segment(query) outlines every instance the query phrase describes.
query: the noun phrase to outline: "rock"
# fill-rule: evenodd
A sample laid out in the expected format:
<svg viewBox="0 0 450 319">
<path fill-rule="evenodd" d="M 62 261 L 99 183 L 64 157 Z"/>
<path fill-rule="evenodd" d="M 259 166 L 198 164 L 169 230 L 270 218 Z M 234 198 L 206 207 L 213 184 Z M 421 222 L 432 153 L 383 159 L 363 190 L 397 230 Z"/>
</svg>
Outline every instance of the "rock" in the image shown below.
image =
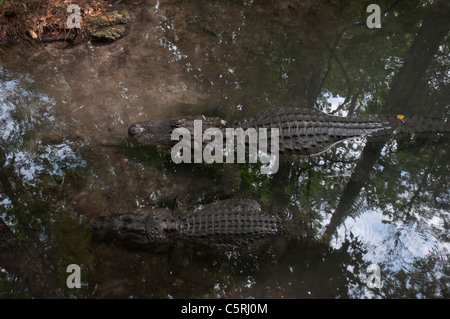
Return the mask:
<svg viewBox="0 0 450 319">
<path fill-rule="evenodd" d="M 96 29 L 104 27 L 114 26 L 115 25 L 128 23 L 130 19 L 130 15 L 127 9 L 125 8 L 121 8 L 121 9 L 108 12 L 104 13 L 104 14 L 94 18 L 89 21 L 90 26 Z"/>
<path fill-rule="evenodd" d="M 118 39 L 123 36 L 126 30 L 124 25 L 116 25 L 112 26 L 106 27 L 99 29 L 92 34 L 93 38 L 97 40 L 110 41 L 114 41 Z"/>
<path fill-rule="evenodd" d="M 90 26 L 94 29 L 92 35 L 94 40 L 101 41 L 114 41 L 118 39 L 124 35 L 126 30 L 124 24 L 128 23 L 130 19 L 130 14 L 126 7 L 121 7 L 121 8 L 108 12 L 107 12 L 100 16 L 94 18 L 89 21 Z"/>
</svg>

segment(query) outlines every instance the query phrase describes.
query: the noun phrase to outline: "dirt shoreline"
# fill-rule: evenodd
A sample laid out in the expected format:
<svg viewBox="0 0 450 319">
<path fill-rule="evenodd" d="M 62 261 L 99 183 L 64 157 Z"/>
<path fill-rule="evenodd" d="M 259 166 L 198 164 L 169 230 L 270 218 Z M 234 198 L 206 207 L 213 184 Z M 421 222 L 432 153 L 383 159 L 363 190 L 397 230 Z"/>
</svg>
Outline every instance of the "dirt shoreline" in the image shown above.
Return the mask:
<svg viewBox="0 0 450 319">
<path fill-rule="evenodd" d="M 95 23 L 95 22 L 114 10 L 118 1 L 108 0 L 75 0 L 71 1 L 61 0 L 26 0 L 22 1 L 12 0 L 0 0 L 0 44 L 18 40 L 36 42 L 44 42 L 65 41 L 74 43 L 83 42 L 92 38 L 99 27 Z M 68 23 L 71 14 L 76 11 L 68 12 L 68 6 L 73 3 L 79 7 L 80 21 L 80 28 L 69 28 Z"/>
</svg>

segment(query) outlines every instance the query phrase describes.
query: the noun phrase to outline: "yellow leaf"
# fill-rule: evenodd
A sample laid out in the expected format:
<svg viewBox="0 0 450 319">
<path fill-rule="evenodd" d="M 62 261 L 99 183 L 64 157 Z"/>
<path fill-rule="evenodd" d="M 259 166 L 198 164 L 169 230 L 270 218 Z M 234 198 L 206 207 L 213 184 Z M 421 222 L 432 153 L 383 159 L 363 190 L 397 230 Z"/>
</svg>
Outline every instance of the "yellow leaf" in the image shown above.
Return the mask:
<svg viewBox="0 0 450 319">
<path fill-rule="evenodd" d="M 202 118 L 205 120 L 207 120 L 205 116 L 202 114 Z"/>
<path fill-rule="evenodd" d="M 404 117 L 404 115 L 397 115 L 397 119 L 400 120 L 402 120 Z"/>
</svg>

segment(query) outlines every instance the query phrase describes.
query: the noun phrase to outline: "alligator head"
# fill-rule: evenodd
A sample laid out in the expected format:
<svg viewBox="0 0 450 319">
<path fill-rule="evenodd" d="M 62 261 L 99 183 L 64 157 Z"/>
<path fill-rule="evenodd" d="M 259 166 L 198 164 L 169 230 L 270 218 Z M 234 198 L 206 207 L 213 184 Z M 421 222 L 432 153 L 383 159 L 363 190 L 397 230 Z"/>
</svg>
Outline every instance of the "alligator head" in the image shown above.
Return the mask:
<svg viewBox="0 0 450 319">
<path fill-rule="evenodd" d="M 169 209 L 142 209 L 133 213 L 129 213 L 107 217 L 103 216 L 95 219 L 91 222 L 91 227 L 95 234 L 108 237 L 112 237 L 122 242 L 137 245 L 143 245 L 168 239 L 170 235 L 177 231 L 179 226 Z"/>
<path fill-rule="evenodd" d="M 163 121 L 154 120 L 139 122 L 130 125 L 128 129 L 128 135 L 137 142 L 146 145 L 153 145 L 170 146 L 176 144 L 177 140 L 172 140 L 171 137 L 173 130 L 177 128 L 187 128 L 191 134 L 194 134 L 194 120 L 202 120 L 202 132 L 209 128 L 217 128 L 224 129 L 227 122 L 217 117 L 191 116 L 181 118 L 176 118 L 169 120 L 161 120 Z"/>
</svg>

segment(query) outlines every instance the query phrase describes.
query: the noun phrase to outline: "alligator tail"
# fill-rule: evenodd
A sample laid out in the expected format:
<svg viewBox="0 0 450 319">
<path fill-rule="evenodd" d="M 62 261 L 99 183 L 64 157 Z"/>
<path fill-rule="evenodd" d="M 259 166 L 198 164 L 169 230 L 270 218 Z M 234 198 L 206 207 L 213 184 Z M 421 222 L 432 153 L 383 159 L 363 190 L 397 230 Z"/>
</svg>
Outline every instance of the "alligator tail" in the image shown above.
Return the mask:
<svg viewBox="0 0 450 319">
<path fill-rule="evenodd" d="M 419 117 L 420 116 L 405 117 L 398 116 L 400 123 L 397 129 L 397 133 L 443 133 L 450 132 L 450 123 L 449 119 L 443 118 Z"/>
</svg>

